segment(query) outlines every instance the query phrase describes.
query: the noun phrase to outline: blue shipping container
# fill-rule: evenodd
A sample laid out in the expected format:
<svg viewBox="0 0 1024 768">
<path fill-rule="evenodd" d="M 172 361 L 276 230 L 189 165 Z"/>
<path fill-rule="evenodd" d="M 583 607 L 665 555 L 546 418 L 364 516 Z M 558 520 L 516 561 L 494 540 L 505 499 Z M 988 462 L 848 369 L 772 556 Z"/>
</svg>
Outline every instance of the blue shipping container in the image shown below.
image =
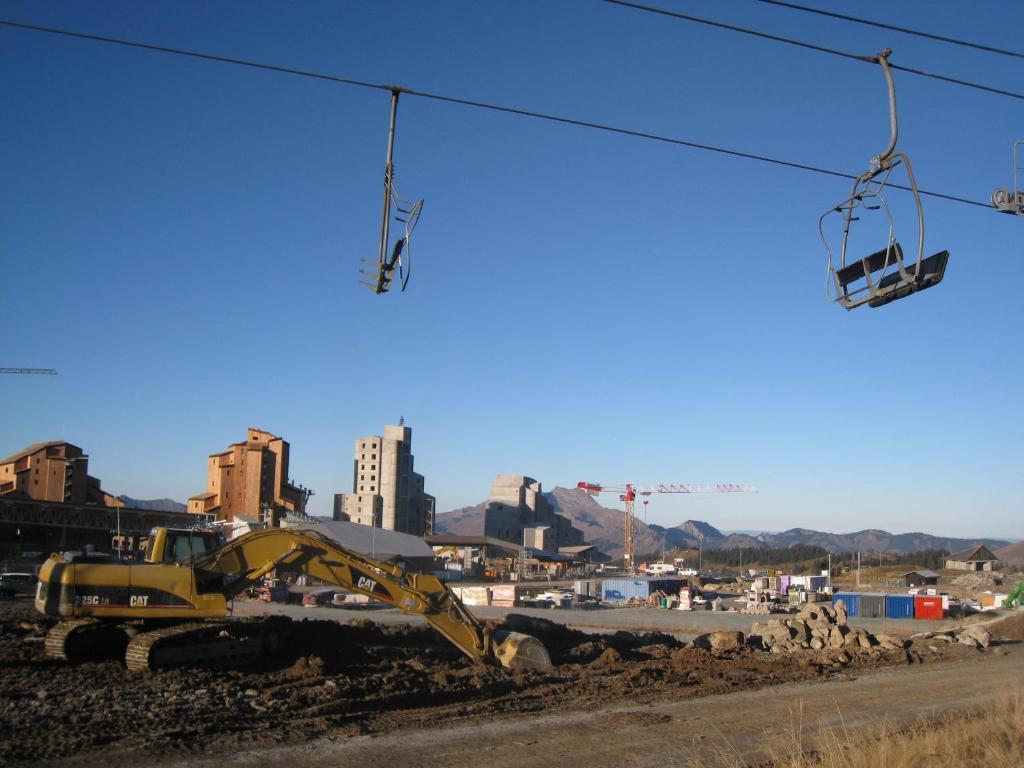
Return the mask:
<svg viewBox="0 0 1024 768">
<path fill-rule="evenodd" d="M 686 580 L 681 578 L 665 579 L 624 578 L 622 579 L 607 579 L 602 582 L 600 595 L 603 601 L 610 602 L 626 602 L 633 597 L 644 600 L 659 589 L 671 597 L 677 595 L 681 587 L 686 585 Z"/>
<path fill-rule="evenodd" d="M 886 595 L 886 617 L 896 619 L 914 619 L 915 602 L 913 595 Z"/>
<path fill-rule="evenodd" d="M 860 593 L 848 593 L 844 592 L 834 594 L 832 599 L 833 607 L 839 600 L 843 600 L 846 607 L 848 617 L 858 617 L 860 614 Z"/>
</svg>

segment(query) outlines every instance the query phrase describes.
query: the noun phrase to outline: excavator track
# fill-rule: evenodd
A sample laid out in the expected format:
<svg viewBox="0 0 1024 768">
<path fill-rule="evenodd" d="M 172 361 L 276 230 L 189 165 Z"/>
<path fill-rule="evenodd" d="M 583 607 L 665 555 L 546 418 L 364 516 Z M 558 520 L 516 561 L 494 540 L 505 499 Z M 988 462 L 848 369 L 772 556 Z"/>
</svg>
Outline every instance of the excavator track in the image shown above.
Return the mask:
<svg viewBox="0 0 1024 768">
<path fill-rule="evenodd" d="M 172 626 L 137 634 L 128 644 L 125 654 L 125 661 L 128 671 L 141 672 L 171 667 L 186 666 L 212 668 L 233 668 L 257 662 L 263 658 L 268 643 L 258 626 L 249 627 L 239 622 L 223 622 L 199 623 Z"/>
<path fill-rule="evenodd" d="M 51 658 L 72 661 L 76 661 L 81 654 L 75 652 L 73 635 L 84 633 L 99 626 L 99 622 L 94 619 L 80 619 L 60 622 L 48 632 L 45 642 L 45 651 L 47 656 Z"/>
</svg>

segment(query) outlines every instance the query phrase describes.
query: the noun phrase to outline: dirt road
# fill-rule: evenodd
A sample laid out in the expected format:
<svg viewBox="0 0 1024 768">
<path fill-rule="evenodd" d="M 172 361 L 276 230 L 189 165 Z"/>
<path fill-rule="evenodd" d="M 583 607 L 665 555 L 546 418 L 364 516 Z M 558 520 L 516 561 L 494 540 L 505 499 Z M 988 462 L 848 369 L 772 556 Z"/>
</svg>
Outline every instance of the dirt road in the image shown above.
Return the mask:
<svg viewBox="0 0 1024 768">
<path fill-rule="evenodd" d="M 902 724 L 924 716 L 971 709 L 998 701 L 1024 673 L 1024 648 L 1004 646 L 996 655 L 967 657 L 942 664 L 876 671 L 848 680 L 803 682 L 684 701 L 660 701 L 639 707 L 624 705 L 573 712 L 460 723 L 457 714 L 448 712 L 432 729 L 398 730 L 379 736 L 320 740 L 304 745 L 205 758 L 194 756 L 180 761 L 164 760 L 163 765 L 190 768 L 213 765 L 307 768 L 378 765 L 431 768 L 441 765 L 486 765 L 490 768 L 523 768 L 568 762 L 575 765 L 632 767 L 684 765 L 694 756 L 734 755 L 758 762 L 774 749 L 783 754 L 800 734 L 805 740 L 823 725 L 851 730 L 884 720 Z"/>
</svg>

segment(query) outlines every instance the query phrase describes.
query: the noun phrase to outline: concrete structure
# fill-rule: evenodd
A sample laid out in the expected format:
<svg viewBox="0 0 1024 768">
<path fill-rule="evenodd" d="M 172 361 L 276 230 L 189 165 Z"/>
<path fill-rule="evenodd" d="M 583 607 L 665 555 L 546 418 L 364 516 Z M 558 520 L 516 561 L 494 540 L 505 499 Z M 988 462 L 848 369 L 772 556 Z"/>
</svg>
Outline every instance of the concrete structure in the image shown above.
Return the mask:
<svg viewBox="0 0 1024 768">
<path fill-rule="evenodd" d="M 209 455 L 207 470 L 207 491 L 188 498 L 188 512 L 192 514 L 213 515 L 217 520 L 255 522 L 263 520 L 269 512 L 279 515 L 288 512 L 304 515 L 306 503 L 312 491 L 295 484 L 288 478 L 290 445 L 285 440 L 261 429 L 249 427 L 246 441 L 230 445 L 226 452 Z"/>
<path fill-rule="evenodd" d="M 65 441 L 50 441 L 31 445 L 19 452 L 0 461 L 0 495 L 39 501 L 62 502 L 74 504 L 93 504 L 111 507 L 124 507 L 124 503 L 101 489 L 100 480 L 88 474 L 88 456 L 78 447 Z"/>
<path fill-rule="evenodd" d="M 946 569 L 972 571 L 992 571 L 999 559 L 984 545 L 979 545 L 950 555 L 945 564 Z"/>
<path fill-rule="evenodd" d="M 583 532 L 573 527 L 569 519 L 555 513 L 543 494 L 540 482 L 526 476 L 498 475 L 491 489 L 491 495 L 485 507 L 484 532 L 487 536 L 546 551 L 556 551 L 560 548 L 584 544 Z"/>
<path fill-rule="evenodd" d="M 386 425 L 383 436 L 370 435 L 356 439 L 352 493 L 335 495 L 334 519 L 422 536 L 433 532 L 436 500 L 425 492 L 425 478 L 414 471 L 414 459 L 411 449 L 412 430 L 401 421 L 399 425 Z"/>
</svg>

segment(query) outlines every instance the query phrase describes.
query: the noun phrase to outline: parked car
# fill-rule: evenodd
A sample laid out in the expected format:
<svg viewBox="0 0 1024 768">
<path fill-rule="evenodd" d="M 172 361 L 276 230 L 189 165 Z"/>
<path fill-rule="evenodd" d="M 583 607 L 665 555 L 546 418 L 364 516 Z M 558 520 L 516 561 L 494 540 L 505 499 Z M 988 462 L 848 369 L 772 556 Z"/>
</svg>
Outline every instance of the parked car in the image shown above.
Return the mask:
<svg viewBox="0 0 1024 768">
<path fill-rule="evenodd" d="M 34 574 L 28 573 L 4 573 L 0 575 L 0 594 L 11 596 L 18 594 L 27 594 L 34 595 L 36 590 L 37 578 Z"/>
</svg>

